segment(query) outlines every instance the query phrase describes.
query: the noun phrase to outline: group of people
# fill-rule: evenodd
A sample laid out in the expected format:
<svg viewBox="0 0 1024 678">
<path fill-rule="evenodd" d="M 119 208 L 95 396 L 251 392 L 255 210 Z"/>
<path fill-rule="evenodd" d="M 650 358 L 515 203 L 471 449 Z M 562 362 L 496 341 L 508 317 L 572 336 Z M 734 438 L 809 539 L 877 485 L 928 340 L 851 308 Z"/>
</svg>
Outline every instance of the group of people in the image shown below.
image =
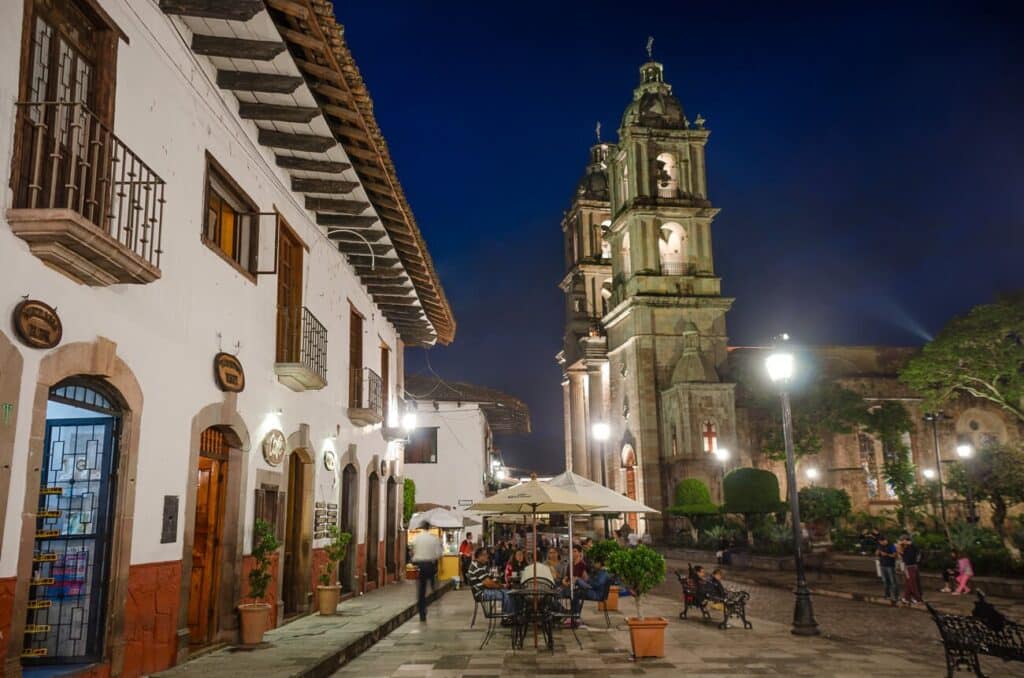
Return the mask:
<svg viewBox="0 0 1024 678">
<path fill-rule="evenodd" d="M 920 570 L 923 553 L 914 543 L 910 534 L 902 534 L 894 544 L 884 535 L 875 530 L 870 533 L 863 533 L 861 543 L 863 548 L 869 540 L 874 543 L 877 560 L 877 572 L 883 583 L 884 597 L 893 604 L 918 605 L 923 603 Z M 973 569 L 970 561 L 966 554 L 953 550 L 950 554 L 951 558 L 943 573 L 945 585 L 941 591 L 958 595 L 971 592 L 967 585 L 973 574 Z"/>
<path fill-rule="evenodd" d="M 723 571 L 719 568 L 714 569 L 710 576 L 707 575 L 704 566 L 698 565 L 691 568 L 688 576 L 692 590 L 695 592 L 694 597 L 694 605 L 700 607 L 706 598 L 711 597 L 724 598 L 726 591 L 723 581 Z"/>
</svg>

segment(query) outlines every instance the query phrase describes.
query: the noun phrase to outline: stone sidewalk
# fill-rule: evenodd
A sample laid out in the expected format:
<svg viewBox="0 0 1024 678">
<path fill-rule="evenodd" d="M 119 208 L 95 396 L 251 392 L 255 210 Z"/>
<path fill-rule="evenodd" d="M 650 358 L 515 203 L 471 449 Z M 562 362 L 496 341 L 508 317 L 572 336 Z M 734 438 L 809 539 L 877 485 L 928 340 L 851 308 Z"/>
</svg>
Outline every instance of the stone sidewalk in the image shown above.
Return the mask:
<svg viewBox="0 0 1024 678">
<path fill-rule="evenodd" d="M 328 675 L 375 644 L 407 620 L 416 615 L 415 582 L 405 581 L 341 603 L 338 615 L 327 618 L 314 613 L 266 633 L 264 644 L 256 648 L 228 647 L 204 655 L 155 675 L 168 678 L 195 676 L 242 676 L 249 678 L 319 677 Z M 451 586 L 438 587 L 434 597 L 439 600 Z M 433 602 L 431 612 L 439 603 Z"/>
<path fill-rule="evenodd" d="M 474 604 L 467 590 L 449 594 L 432 609 L 428 623 L 410 621 L 334 675 L 338 676 L 408 678 L 431 676 L 450 678 L 474 678 L 551 675 L 612 677 L 645 674 L 664 676 L 692 675 L 879 676 L 938 676 L 946 673 L 941 645 L 929 640 L 915 647 L 889 648 L 821 637 L 799 638 L 792 635 L 788 626 L 752 618 L 753 630 L 735 627 L 722 631 L 712 624 L 693 619 L 679 621 L 677 600 L 653 595 L 645 599 L 645 613 L 667 617 L 666 658 L 631 661 L 629 657 L 630 638 L 622 613 L 612 613 L 612 628 L 606 629 L 603 617 L 588 603 L 583 615 L 588 627 L 578 632 L 584 649 L 578 648 L 569 630 L 557 630 L 555 653 L 534 649 L 528 642 L 525 650 L 511 651 L 508 630 L 500 629 L 485 649 L 479 650 L 485 627 L 479 620 L 474 629 L 468 628 Z M 990 675 L 1024 676 L 1021 666 L 981 658 Z M 633 602 L 626 599 L 622 610 L 632 611 Z"/>
</svg>

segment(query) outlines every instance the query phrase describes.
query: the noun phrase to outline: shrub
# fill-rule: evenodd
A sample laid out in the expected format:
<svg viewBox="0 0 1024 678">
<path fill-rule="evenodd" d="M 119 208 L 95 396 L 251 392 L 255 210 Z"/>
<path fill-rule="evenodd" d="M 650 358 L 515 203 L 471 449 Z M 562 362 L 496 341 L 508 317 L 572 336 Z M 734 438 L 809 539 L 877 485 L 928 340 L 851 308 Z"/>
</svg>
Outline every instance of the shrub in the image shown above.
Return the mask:
<svg viewBox="0 0 1024 678">
<path fill-rule="evenodd" d="M 408 525 L 414 511 L 416 490 L 415 482 L 410 478 L 405 478 L 403 484 L 403 513 L 404 525 Z"/>
<path fill-rule="evenodd" d="M 633 592 L 637 607 L 637 616 L 642 619 L 641 597 L 663 581 L 665 576 L 666 567 L 664 558 L 652 549 L 642 545 L 633 548 L 619 549 L 610 556 L 609 570 L 615 575 Z"/>
<path fill-rule="evenodd" d="M 785 509 L 785 505 L 780 500 L 778 480 L 773 472 L 754 468 L 739 468 L 725 476 L 723 486 L 725 502 L 723 512 L 743 514 L 749 541 L 751 541 L 755 517 Z"/>
<path fill-rule="evenodd" d="M 610 561 L 614 553 L 622 548 L 616 540 L 609 539 L 597 542 L 592 545 L 587 555 L 590 561 L 603 563 L 607 565 Z"/>
<path fill-rule="evenodd" d="M 253 548 L 251 554 L 255 562 L 248 576 L 250 597 L 259 600 L 264 598 L 272 578 L 270 573 L 271 555 L 280 547 L 280 543 L 275 536 L 269 523 L 261 519 L 257 519 L 254 525 Z"/>
<path fill-rule="evenodd" d="M 719 506 L 711 502 L 710 493 L 706 484 L 701 480 L 694 478 L 687 478 L 677 484 L 675 492 L 675 504 L 668 509 L 669 513 L 687 518 L 691 524 L 691 539 L 697 541 L 699 528 L 707 526 L 706 521 L 709 516 L 717 516 L 719 512 Z"/>
<path fill-rule="evenodd" d="M 337 525 L 331 525 L 327 528 L 331 542 L 325 548 L 325 553 L 327 557 L 323 572 L 319 576 L 319 581 L 322 586 L 330 586 L 334 583 L 333 576 L 336 566 L 346 557 L 349 545 L 353 536 L 347 532 L 341 532 Z"/>
<path fill-rule="evenodd" d="M 823 521 L 831 525 L 850 514 L 851 508 L 851 501 L 847 492 L 842 489 L 812 486 L 800 489 L 798 493 L 801 519 L 810 522 Z"/>
</svg>

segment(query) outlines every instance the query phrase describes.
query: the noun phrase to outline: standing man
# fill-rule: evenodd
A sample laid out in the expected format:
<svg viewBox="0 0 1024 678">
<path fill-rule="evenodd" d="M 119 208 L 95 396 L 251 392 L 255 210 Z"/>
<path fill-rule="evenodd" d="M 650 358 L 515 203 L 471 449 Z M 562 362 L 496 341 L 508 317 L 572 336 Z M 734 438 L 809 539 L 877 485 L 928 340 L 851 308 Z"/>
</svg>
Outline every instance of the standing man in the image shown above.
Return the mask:
<svg viewBox="0 0 1024 678">
<path fill-rule="evenodd" d="M 473 536 L 471 532 L 467 532 L 465 538 L 461 543 L 459 549 L 461 578 L 463 582 L 467 581 L 468 570 L 473 559 L 474 555 L 474 549 Z"/>
<path fill-rule="evenodd" d="M 434 590 L 437 571 L 437 562 L 442 556 L 442 546 L 439 538 L 429 530 L 425 530 L 414 540 L 412 560 L 414 564 L 418 569 L 417 590 L 417 597 L 419 617 L 421 622 L 426 622 L 426 588 L 429 581 L 432 592 Z"/>
<path fill-rule="evenodd" d="M 904 600 L 911 605 L 923 603 L 919 575 L 919 566 L 922 555 L 920 549 L 913 544 L 912 537 L 908 534 L 903 534 L 900 539 L 903 546 L 901 555 L 903 560 L 905 571 L 905 585 Z"/>
<path fill-rule="evenodd" d="M 897 553 L 895 545 L 891 544 L 885 535 L 879 535 L 877 539 L 878 543 L 876 553 L 884 587 L 884 597 L 889 600 L 894 606 L 898 604 L 899 592 L 895 569 Z"/>
</svg>

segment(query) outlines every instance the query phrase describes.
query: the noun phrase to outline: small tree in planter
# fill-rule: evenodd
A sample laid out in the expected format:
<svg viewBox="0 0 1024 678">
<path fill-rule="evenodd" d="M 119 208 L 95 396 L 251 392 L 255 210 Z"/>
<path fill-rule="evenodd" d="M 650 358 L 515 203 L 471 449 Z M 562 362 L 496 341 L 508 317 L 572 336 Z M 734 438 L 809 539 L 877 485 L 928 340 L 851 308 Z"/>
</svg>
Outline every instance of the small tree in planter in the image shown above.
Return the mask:
<svg viewBox="0 0 1024 678">
<path fill-rule="evenodd" d="M 664 557 L 652 549 L 642 545 L 635 548 L 621 549 L 612 553 L 609 565 L 610 571 L 621 579 L 623 583 L 633 591 L 637 608 L 637 617 L 627 619 L 630 631 L 633 653 L 635 657 L 664 657 L 664 630 L 668 622 L 662 617 L 645 618 L 642 613 L 641 598 L 664 580 L 666 568 Z"/>
<path fill-rule="evenodd" d="M 318 608 L 321 615 L 335 615 L 339 603 L 341 587 L 334 581 L 334 573 L 337 566 L 346 556 L 352 537 L 350 533 L 340 531 L 337 525 L 329 525 L 328 530 L 330 542 L 324 549 L 327 559 L 322 572 L 319 576 L 319 585 L 317 589 Z"/>
<path fill-rule="evenodd" d="M 253 645 L 261 643 L 269 622 L 268 614 L 271 606 L 263 601 L 272 579 L 270 568 L 272 563 L 271 556 L 281 545 L 268 522 L 258 518 L 254 524 L 253 547 L 251 555 L 254 560 L 254 564 L 248 575 L 249 595 L 253 602 L 239 604 L 238 608 L 240 613 L 242 642 L 247 645 Z"/>
<path fill-rule="evenodd" d="M 590 562 L 599 562 L 608 566 L 614 554 L 622 549 L 618 542 L 611 539 L 596 542 L 588 551 L 587 556 Z M 606 609 L 610 611 L 618 611 L 619 586 L 615 585 L 610 585 L 607 600 L 599 605 L 599 609 Z"/>
</svg>

